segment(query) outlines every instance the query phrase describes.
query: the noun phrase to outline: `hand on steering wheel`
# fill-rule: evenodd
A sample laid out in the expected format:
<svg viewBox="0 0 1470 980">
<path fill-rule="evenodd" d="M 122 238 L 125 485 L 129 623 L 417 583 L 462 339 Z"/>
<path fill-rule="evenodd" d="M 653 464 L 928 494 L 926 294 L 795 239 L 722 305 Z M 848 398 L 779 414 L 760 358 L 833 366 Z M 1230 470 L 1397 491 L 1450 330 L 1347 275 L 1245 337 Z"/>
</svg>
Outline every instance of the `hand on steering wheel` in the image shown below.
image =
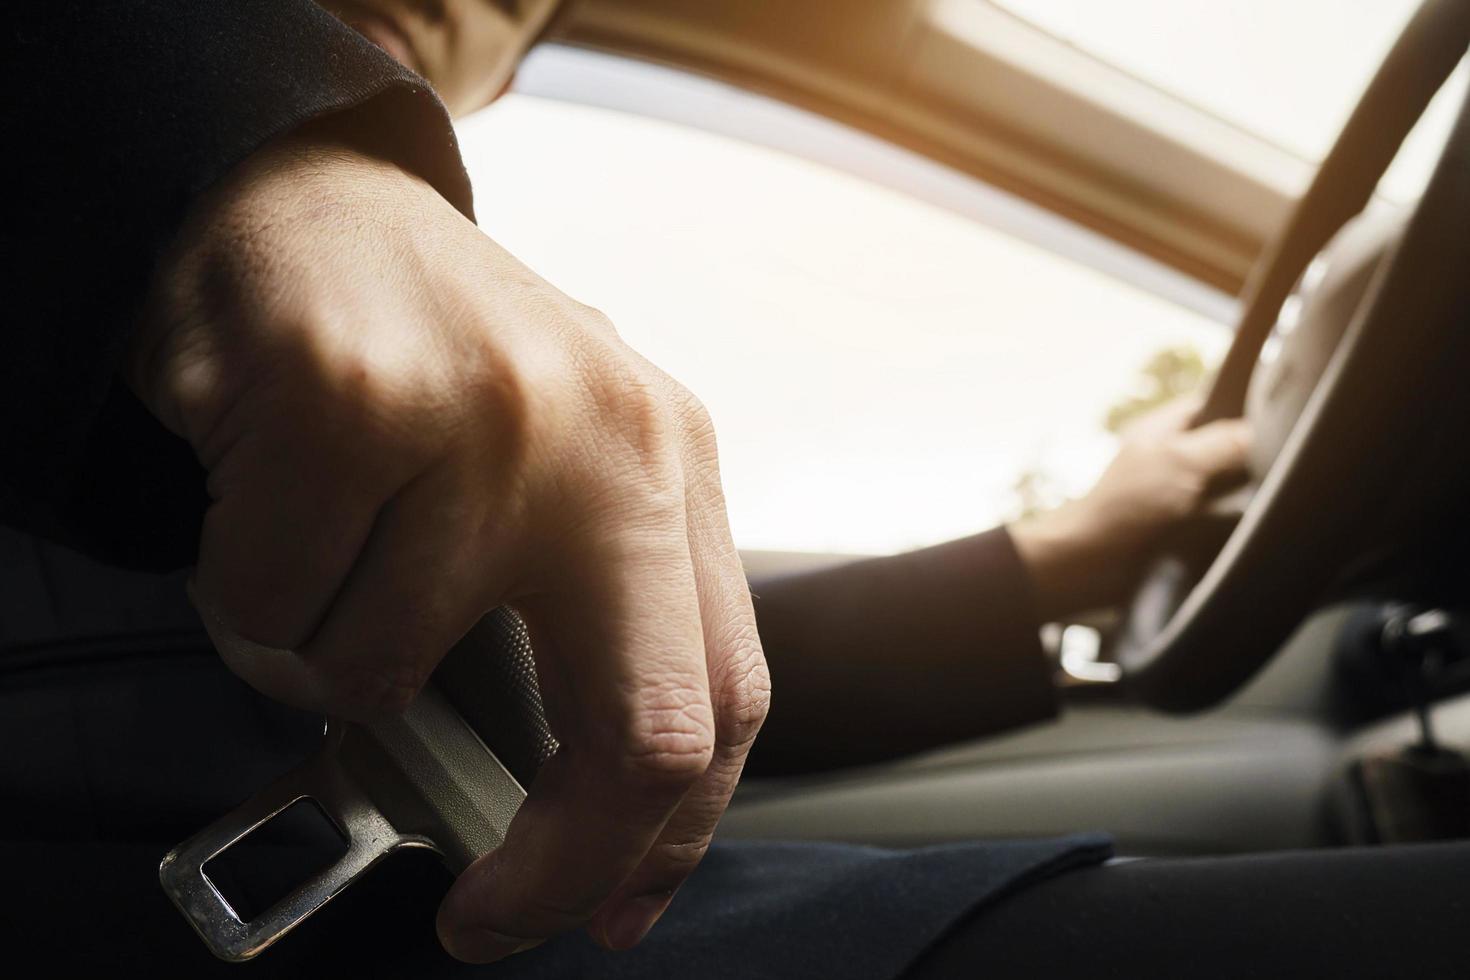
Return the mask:
<svg viewBox="0 0 1470 980">
<path fill-rule="evenodd" d="M 1253 496 L 1229 539 L 1204 557 L 1163 553 L 1137 589 L 1115 654 L 1130 692 L 1149 704 L 1172 710 L 1207 708 L 1237 688 L 1272 655 L 1306 613 L 1351 582 L 1351 574 L 1403 546 L 1409 536 L 1383 515 L 1409 512 L 1422 531 L 1433 512 L 1462 505 L 1463 487 L 1443 475 L 1454 468 L 1441 460 L 1427 481 L 1412 478 L 1434 453 L 1463 452 L 1463 432 L 1446 434 L 1440 419 L 1464 417 L 1467 399 L 1463 377 L 1470 354 L 1462 325 L 1470 321 L 1470 221 L 1470 104 L 1466 99 L 1423 195 L 1396 237 L 1383 247 L 1350 301 L 1319 312 L 1331 324 L 1316 333 L 1332 344 L 1303 380 L 1276 372 L 1266 388 L 1310 385 L 1310 392 L 1275 428 L 1289 430 L 1266 459 L 1253 459 Z M 1339 230 L 1365 207 L 1398 147 L 1470 44 L 1470 4 L 1452 0 L 1425 0 L 1389 53 L 1279 238 L 1265 251 L 1245 290 L 1241 323 L 1200 415 L 1200 423 L 1242 415 L 1256 378 L 1260 354 L 1288 295 L 1310 262 Z M 1271 404 L 1277 392 L 1269 389 L 1250 401 Z"/>
<path fill-rule="evenodd" d="M 1168 403 L 1133 422 L 1124 430 L 1120 450 L 1090 491 L 1083 497 L 1012 525 L 1010 532 L 1031 579 L 1037 614 L 1046 622 L 1125 600 L 1161 535 L 1203 513 L 1215 488 L 1244 470 L 1249 446 L 1248 425 L 1241 419 L 1218 420 L 1195 429 L 1189 427 L 1201 404 L 1195 399 L 1187 398 Z"/>
</svg>

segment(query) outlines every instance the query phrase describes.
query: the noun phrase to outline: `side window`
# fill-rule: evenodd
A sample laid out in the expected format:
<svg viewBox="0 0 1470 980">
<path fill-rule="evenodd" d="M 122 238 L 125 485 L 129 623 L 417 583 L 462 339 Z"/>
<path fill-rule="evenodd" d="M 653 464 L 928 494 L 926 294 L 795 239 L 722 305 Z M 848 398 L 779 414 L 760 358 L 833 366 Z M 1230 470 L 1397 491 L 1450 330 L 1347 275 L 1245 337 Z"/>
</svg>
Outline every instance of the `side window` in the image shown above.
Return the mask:
<svg viewBox="0 0 1470 980">
<path fill-rule="evenodd" d="M 627 341 L 702 397 L 715 419 L 732 525 L 742 549 L 883 554 L 974 533 L 1024 510 L 1085 489 L 1113 453 L 1117 425 L 1147 404 L 1198 382 L 1227 347 L 1230 301 L 1219 296 L 1188 306 L 985 222 L 790 152 L 646 116 L 518 92 L 461 125 L 460 135 L 485 230 L 565 292 L 608 313 Z M 781 126 L 833 126 L 783 107 Z M 760 103 L 764 119 L 774 110 L 754 95 L 726 94 Z"/>
</svg>

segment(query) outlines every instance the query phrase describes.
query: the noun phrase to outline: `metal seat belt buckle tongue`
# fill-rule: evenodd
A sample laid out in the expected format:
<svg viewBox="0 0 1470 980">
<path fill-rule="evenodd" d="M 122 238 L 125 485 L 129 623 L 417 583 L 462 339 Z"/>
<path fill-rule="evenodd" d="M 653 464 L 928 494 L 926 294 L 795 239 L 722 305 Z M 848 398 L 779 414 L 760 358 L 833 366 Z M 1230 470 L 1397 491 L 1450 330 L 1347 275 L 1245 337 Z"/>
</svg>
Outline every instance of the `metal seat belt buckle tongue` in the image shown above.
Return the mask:
<svg viewBox="0 0 1470 980">
<path fill-rule="evenodd" d="M 419 847 L 435 850 L 454 873 L 501 844 L 537 767 L 557 749 L 542 711 L 528 639 L 519 618 L 507 609 L 491 612 L 449 655 L 405 713 L 364 726 L 329 719 L 322 747 L 312 758 L 168 853 L 160 864 L 160 881 L 166 893 L 215 955 L 229 961 L 249 960 L 276 941 L 398 848 Z M 241 915 L 209 875 L 206 865 L 302 800 L 315 802 L 346 844 L 339 857 L 255 916 Z"/>
</svg>

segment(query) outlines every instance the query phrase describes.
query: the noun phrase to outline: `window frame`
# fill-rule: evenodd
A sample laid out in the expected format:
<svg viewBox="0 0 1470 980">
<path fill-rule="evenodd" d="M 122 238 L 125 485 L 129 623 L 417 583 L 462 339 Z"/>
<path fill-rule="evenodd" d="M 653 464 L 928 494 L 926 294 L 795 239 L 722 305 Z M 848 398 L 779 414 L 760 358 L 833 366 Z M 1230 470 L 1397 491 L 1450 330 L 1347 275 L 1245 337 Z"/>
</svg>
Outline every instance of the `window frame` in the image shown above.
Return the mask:
<svg viewBox="0 0 1470 980">
<path fill-rule="evenodd" d="M 920 154 L 834 120 L 747 89 L 676 68 L 618 54 L 560 43 L 539 46 L 525 63 L 514 82 L 517 94 L 625 112 L 669 122 L 788 153 L 897 191 L 1025 241 L 1203 315 L 1227 328 L 1234 328 L 1240 307 L 1234 296 L 1065 216 Z"/>
<path fill-rule="evenodd" d="M 558 32 L 562 42 L 684 69 L 786 102 L 852 126 L 1000 188 L 1229 295 L 1238 294 L 1258 254 L 1282 223 L 1313 172 L 1310 163 L 1094 58 L 985 0 L 901 0 L 859 5 L 803 0 L 761 5 L 761 17 L 750 17 L 748 0 L 582 0 Z"/>
</svg>

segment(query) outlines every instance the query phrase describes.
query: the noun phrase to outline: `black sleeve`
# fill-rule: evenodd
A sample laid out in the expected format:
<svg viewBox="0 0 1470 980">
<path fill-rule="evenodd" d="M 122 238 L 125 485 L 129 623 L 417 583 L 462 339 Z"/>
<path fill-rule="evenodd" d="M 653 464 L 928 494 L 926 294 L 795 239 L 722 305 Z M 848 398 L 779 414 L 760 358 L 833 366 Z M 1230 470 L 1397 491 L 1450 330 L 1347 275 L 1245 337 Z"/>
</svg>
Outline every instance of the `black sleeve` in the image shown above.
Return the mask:
<svg viewBox="0 0 1470 980">
<path fill-rule="evenodd" d="M 118 379 L 116 371 L 154 265 L 195 198 L 263 143 L 318 115 L 349 110 L 396 161 L 422 175 L 459 209 L 472 217 L 469 189 L 447 114 L 425 82 L 308 0 L 30 0 L 8 9 L 6 147 L 12 178 L 6 224 L 7 312 L 0 342 L 0 521 L 80 548 L 106 560 L 143 567 L 169 567 L 192 562 L 205 501 L 202 474 L 187 446 L 156 423 Z"/>
<path fill-rule="evenodd" d="M 1051 665 L 1042 651 L 1030 580 L 1007 530 L 998 529 L 930 548 L 752 584 L 756 614 L 775 692 L 766 725 L 752 752 L 749 772 L 770 775 L 868 763 L 1051 718 L 1058 710 Z"/>
</svg>

